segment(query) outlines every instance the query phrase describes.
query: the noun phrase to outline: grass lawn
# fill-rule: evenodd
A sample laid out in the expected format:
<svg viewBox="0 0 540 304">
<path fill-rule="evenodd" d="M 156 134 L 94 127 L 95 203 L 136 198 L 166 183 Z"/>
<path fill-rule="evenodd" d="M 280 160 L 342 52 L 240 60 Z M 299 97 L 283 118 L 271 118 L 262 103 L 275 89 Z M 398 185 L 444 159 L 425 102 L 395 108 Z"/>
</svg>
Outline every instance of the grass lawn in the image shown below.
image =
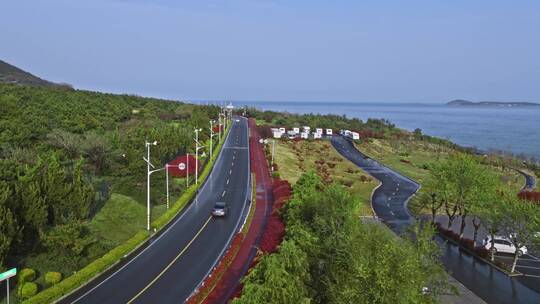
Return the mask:
<svg viewBox="0 0 540 304">
<path fill-rule="evenodd" d="M 309 170 L 314 170 L 322 177 L 323 181 L 327 183 L 336 182 L 343 185 L 359 200 L 358 211 L 359 215 L 372 215 L 371 203 L 371 194 L 373 190 L 379 183 L 351 162 L 341 156 L 331 145 L 328 141 L 317 140 L 307 141 L 303 141 L 277 140 L 275 146 L 275 162 L 277 165 L 280 176 L 288 181 L 293 185 L 303 173 Z"/>
<path fill-rule="evenodd" d="M 452 149 L 445 146 L 418 140 L 377 139 L 371 139 L 360 144 L 356 144 L 357 148 L 371 157 L 381 162 L 387 166 L 417 181 L 421 184 L 429 174 L 428 168 L 430 164 L 449 157 L 450 154 L 456 152 Z M 499 176 L 502 183 L 510 192 L 518 192 L 525 183 L 524 177 L 516 171 L 498 166 L 486 165 L 487 169 L 492 171 Z"/>
<path fill-rule="evenodd" d="M 98 239 L 114 246 L 119 244 L 131 237 L 139 230 L 145 229 L 146 223 L 146 207 L 129 197 L 121 194 L 113 193 L 111 197 L 100 211 L 92 220 L 88 226 L 90 230 Z"/>
</svg>

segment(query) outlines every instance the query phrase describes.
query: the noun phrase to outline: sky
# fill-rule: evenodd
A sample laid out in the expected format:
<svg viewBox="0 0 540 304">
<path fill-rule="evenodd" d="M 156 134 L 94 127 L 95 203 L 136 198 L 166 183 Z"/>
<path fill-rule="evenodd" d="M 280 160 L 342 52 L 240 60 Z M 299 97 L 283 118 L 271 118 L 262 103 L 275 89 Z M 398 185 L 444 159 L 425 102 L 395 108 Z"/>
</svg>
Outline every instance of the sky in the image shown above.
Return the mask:
<svg viewBox="0 0 540 304">
<path fill-rule="evenodd" d="M 48 80 L 69 83 L 80 89 L 133 94 L 187 100 L 404 102 L 429 102 L 440 103 L 455 99 L 514 101 L 540 101 L 540 1 L 534 0 L 395 0 L 333 1 L 311 0 L 217 0 L 213 1 L 135 0 L 1 0 L 0 5 L 0 58 Z"/>
</svg>

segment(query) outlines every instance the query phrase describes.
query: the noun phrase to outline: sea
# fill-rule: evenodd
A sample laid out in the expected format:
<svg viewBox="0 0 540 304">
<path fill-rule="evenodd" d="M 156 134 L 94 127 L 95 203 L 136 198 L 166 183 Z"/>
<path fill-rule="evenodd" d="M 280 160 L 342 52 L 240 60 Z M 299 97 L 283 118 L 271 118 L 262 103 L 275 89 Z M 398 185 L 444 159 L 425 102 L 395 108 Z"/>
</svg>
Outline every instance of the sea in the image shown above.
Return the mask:
<svg viewBox="0 0 540 304">
<path fill-rule="evenodd" d="M 440 104 L 369 103 L 335 102 L 290 102 L 239 101 L 233 102 L 233 106 L 250 106 L 264 110 L 283 111 L 293 113 L 333 114 L 344 115 L 350 118 L 355 117 L 365 121 L 369 118 L 381 118 L 388 119 L 398 127 L 411 131 L 419 127 L 425 135 L 426 134 L 450 140 L 462 146 L 473 147 L 485 152 L 502 151 L 528 158 L 540 159 L 540 107 L 455 106 Z"/>
</svg>

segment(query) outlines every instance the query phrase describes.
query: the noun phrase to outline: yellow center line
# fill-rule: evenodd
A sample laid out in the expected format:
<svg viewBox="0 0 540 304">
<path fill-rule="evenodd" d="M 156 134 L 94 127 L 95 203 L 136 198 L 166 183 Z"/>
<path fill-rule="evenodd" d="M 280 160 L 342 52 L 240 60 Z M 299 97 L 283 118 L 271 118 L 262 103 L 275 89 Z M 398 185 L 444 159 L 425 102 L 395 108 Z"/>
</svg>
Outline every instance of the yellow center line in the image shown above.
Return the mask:
<svg viewBox="0 0 540 304">
<path fill-rule="evenodd" d="M 205 228 L 210 221 L 212 217 L 213 216 L 209 216 L 208 218 L 201 228 L 200 228 L 196 234 L 189 242 L 184 248 L 166 267 L 148 284 L 138 293 L 130 300 L 126 303 L 128 304 L 132 303 L 140 296 L 149 288 L 177 261 L 185 252 L 200 234 Z"/>
</svg>

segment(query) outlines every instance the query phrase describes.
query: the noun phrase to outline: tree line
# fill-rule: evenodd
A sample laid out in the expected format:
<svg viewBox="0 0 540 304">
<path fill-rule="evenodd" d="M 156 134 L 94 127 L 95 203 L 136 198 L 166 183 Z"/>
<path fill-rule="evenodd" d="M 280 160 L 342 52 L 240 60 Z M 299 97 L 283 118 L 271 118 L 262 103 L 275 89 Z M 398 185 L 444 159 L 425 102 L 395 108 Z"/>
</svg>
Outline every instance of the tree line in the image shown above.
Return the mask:
<svg viewBox="0 0 540 304">
<path fill-rule="evenodd" d="M 431 240 L 433 231 L 416 227 L 411 232 L 412 238 L 399 238 L 385 227 L 374 223 L 364 223 L 355 216 L 355 206 L 358 202 L 342 187 L 336 184 L 325 185 L 314 172 L 308 172 L 301 177 L 294 186 L 292 198 L 284 207 L 282 215 L 286 225 L 285 238 L 275 253 L 265 255 L 243 280 L 243 292 L 233 303 L 415 303 L 431 303 L 437 301 L 437 295 L 447 288 L 445 273 L 437 262 L 438 252 L 436 246 Z"/>
<path fill-rule="evenodd" d="M 43 252 L 58 256 L 69 256 L 78 261 L 85 256 L 89 246 L 98 242 L 86 228 L 85 223 L 97 212 L 113 191 L 138 199 L 143 197 L 146 167 L 141 157 L 145 155 L 145 141 L 157 140 L 159 144 L 152 149 L 152 162 L 159 166 L 181 154 L 192 152 L 194 127 L 202 128 L 201 141 L 207 140 L 209 135 L 209 119 L 217 117 L 220 107 L 210 105 L 195 105 L 172 101 L 126 95 L 107 94 L 87 91 L 0 84 L 0 196 L 0 268 L 15 264 L 26 256 Z M 153 182 L 157 184 L 161 180 L 156 178 Z"/>
<path fill-rule="evenodd" d="M 419 207 L 431 213 L 431 221 L 435 226 L 437 215 L 443 215 L 448 219 L 447 227 L 438 227 L 442 232 L 474 250 L 478 244 L 478 230 L 483 226 L 491 237 L 490 258 L 494 262 L 495 254 L 494 239 L 495 235 L 505 237 L 517 248 L 534 245 L 539 241 L 540 233 L 540 206 L 517 195 L 504 190 L 498 177 L 476 158 L 472 156 L 458 153 L 445 160 L 433 164 L 430 170 L 429 178 L 424 183 L 422 192 L 417 201 Z M 473 234 L 472 239 L 467 238 L 464 233 L 467 225 L 473 225 Z M 519 253 L 516 249 L 510 271 L 514 273 Z M 459 219 L 460 224 L 457 232 L 451 229 L 455 219 Z"/>
</svg>

